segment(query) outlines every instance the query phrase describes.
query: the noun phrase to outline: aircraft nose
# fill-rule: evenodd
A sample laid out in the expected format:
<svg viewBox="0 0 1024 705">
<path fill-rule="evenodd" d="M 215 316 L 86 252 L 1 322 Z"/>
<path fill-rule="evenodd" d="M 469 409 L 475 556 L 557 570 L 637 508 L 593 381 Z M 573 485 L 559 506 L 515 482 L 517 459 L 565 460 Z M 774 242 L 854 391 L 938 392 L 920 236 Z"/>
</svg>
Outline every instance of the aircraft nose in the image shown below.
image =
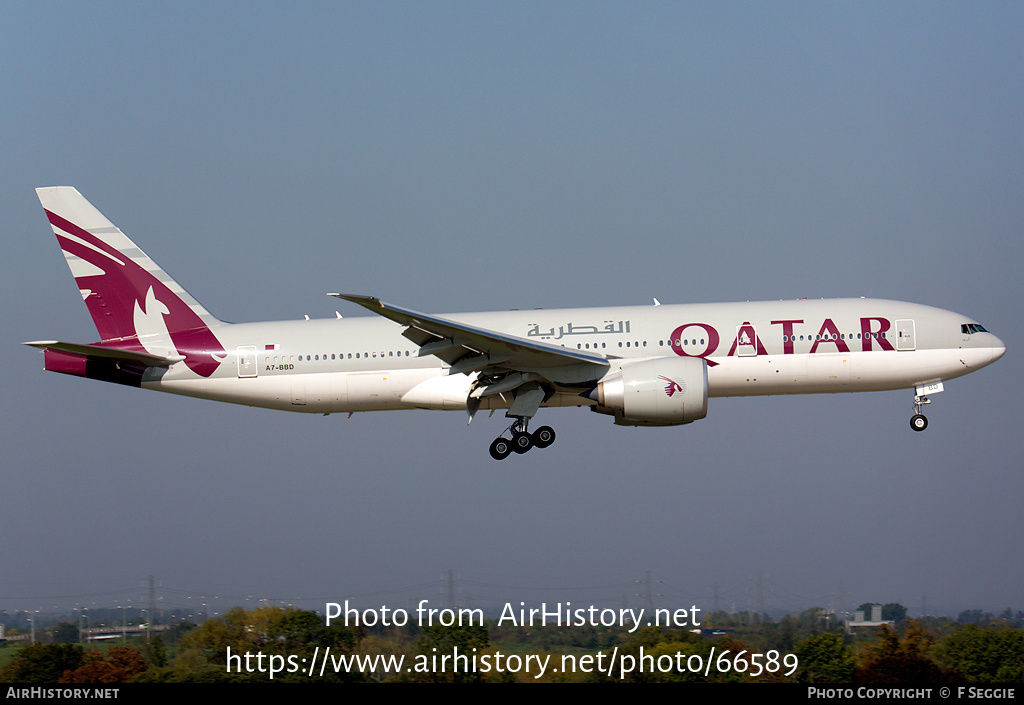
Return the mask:
<svg viewBox="0 0 1024 705">
<path fill-rule="evenodd" d="M 1006 350 L 1005 345 L 998 337 L 994 336 L 993 356 L 992 360 L 993 362 L 1001 358 L 1005 354 Z"/>
<path fill-rule="evenodd" d="M 991 344 L 988 349 L 990 356 L 986 364 L 990 364 L 1000 359 L 1006 353 L 1006 347 L 1002 340 L 993 334 L 989 334 L 991 338 Z"/>
</svg>

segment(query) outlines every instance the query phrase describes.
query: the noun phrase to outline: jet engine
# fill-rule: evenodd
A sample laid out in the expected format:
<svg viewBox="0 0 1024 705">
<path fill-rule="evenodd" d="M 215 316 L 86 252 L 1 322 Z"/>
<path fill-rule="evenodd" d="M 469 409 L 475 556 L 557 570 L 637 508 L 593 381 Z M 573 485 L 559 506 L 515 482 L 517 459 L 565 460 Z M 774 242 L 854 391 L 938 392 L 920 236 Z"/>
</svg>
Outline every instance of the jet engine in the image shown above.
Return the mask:
<svg viewBox="0 0 1024 705">
<path fill-rule="evenodd" d="M 624 364 L 621 369 L 608 373 L 586 397 L 598 402 L 593 411 L 614 416 L 616 425 L 639 426 L 667 426 L 685 424 L 705 417 L 707 413 L 708 387 L 707 364 L 703 359 L 692 357 L 666 358 L 662 357 Z"/>
</svg>

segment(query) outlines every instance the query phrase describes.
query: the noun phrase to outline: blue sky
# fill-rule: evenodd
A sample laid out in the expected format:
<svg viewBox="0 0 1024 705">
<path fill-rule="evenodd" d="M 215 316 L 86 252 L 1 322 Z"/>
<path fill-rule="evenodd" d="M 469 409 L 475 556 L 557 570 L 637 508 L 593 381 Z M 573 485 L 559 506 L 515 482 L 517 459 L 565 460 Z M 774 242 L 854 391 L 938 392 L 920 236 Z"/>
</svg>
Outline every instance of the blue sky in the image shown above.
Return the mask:
<svg viewBox="0 0 1024 705">
<path fill-rule="evenodd" d="M 0 508 L 8 528 L 0 552 L 0 610 L 142 599 L 142 580 L 155 574 L 168 606 L 206 601 L 218 610 L 258 596 L 312 606 L 350 598 L 370 604 L 445 599 L 440 575 L 452 568 L 462 600 L 482 605 L 528 600 L 632 604 L 649 569 L 665 606 L 751 609 L 759 573 L 766 605 L 786 609 L 898 601 L 916 610 L 1024 608 L 1019 413 L 1024 134 L 1024 10 L 1018 3 L 130 3 L 12 2 L 0 27 L 0 198 L 9 253 L 0 263 L 7 301 L 2 320 L 10 357 L 0 371 L 5 456 Z M 551 449 L 494 464 L 485 448 L 503 421 L 424 412 L 318 417 L 220 405 L 42 373 L 40 353 L 17 343 L 39 339 L 91 341 L 95 333 L 32 190 L 45 185 L 74 185 L 217 316 L 236 322 L 363 314 L 324 292 L 351 290 L 428 312 L 598 305 L 865 296 L 917 301 L 973 316 L 1004 340 L 1009 352 L 993 367 L 949 383 L 928 410 L 931 427 L 921 435 L 908 429 L 913 392 L 711 401 L 707 420 L 679 429 L 627 429 L 579 409 L 544 412 L 560 437 Z"/>
</svg>

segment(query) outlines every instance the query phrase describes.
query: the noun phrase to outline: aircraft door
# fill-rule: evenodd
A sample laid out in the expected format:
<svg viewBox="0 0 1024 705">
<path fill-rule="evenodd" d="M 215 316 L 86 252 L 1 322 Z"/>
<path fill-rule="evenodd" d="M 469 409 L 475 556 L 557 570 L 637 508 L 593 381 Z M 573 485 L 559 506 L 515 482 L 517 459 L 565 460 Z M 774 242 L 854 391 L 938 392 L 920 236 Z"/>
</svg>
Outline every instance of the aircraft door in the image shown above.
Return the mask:
<svg viewBox="0 0 1024 705">
<path fill-rule="evenodd" d="M 895 322 L 897 341 L 897 350 L 905 350 L 912 351 L 916 349 L 915 321 L 911 319 L 900 319 Z"/>
<path fill-rule="evenodd" d="M 257 361 L 256 346 L 238 346 L 237 352 L 238 378 L 258 377 L 258 366 Z"/>
</svg>

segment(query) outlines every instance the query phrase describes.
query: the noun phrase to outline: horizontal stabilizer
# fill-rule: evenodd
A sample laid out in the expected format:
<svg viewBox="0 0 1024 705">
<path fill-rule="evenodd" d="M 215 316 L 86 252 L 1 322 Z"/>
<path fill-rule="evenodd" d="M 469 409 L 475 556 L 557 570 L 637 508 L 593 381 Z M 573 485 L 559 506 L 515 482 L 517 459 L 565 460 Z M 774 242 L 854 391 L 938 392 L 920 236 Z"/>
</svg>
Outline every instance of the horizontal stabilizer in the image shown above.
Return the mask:
<svg viewBox="0 0 1024 705">
<path fill-rule="evenodd" d="M 56 341 L 32 341 L 23 344 L 45 350 L 53 350 L 107 360 L 124 362 L 149 367 L 168 367 L 177 362 L 181 361 L 186 358 L 180 355 L 168 356 L 161 356 L 140 352 L 91 344 L 79 344 Z"/>
</svg>

